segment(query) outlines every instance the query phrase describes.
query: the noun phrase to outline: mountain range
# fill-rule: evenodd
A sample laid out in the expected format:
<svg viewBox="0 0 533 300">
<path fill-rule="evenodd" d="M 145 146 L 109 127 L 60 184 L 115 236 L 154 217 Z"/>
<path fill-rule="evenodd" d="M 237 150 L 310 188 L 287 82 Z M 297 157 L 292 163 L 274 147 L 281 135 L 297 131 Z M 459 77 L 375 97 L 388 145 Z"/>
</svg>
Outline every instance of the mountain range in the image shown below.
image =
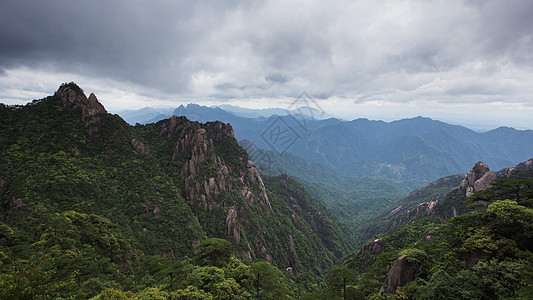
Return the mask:
<svg viewBox="0 0 533 300">
<path fill-rule="evenodd" d="M 237 140 L 245 139 L 249 141 L 257 148 L 276 151 L 281 154 L 288 153 L 301 158 L 309 162 L 318 164 L 350 177 L 383 177 L 406 184 L 412 189 L 450 174 L 466 173 L 473 164 L 480 160 L 498 169 L 524 161 L 530 157 L 533 146 L 533 131 L 502 127 L 482 133 L 474 131 L 462 126 L 449 124 L 427 118 L 420 117 L 389 122 L 360 119 L 345 121 L 333 118 L 318 120 L 299 114 L 277 115 L 252 118 L 240 116 L 222 109 L 191 104 L 174 109 L 173 114 L 204 122 L 216 120 L 232 124 Z M 279 141 L 280 137 L 285 139 L 284 145 Z M 284 132 L 283 138 L 278 134 Z"/>
</svg>

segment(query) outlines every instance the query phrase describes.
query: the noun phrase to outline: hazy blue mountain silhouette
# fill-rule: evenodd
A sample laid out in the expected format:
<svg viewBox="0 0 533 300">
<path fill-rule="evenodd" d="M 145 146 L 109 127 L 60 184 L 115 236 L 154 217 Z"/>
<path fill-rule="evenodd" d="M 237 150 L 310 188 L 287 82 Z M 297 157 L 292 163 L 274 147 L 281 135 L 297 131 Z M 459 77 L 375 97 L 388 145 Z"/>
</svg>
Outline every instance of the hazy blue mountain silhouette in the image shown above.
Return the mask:
<svg viewBox="0 0 533 300">
<path fill-rule="evenodd" d="M 487 132 L 479 133 L 462 126 L 449 124 L 427 118 L 419 117 L 389 122 L 360 119 L 345 121 L 333 118 L 322 120 L 306 119 L 296 115 L 273 115 L 269 117 L 248 118 L 235 115 L 218 107 L 210 107 L 191 104 L 176 108 L 173 113 L 195 121 L 206 122 L 218 120 L 232 125 L 238 140 L 247 139 L 257 148 L 286 152 L 350 176 L 378 176 L 404 182 L 414 187 L 448 175 L 467 172 L 472 165 L 481 160 L 497 169 L 526 160 L 533 155 L 533 131 L 501 127 Z M 292 141 L 281 146 L 277 145 L 273 129 L 290 133 Z"/>
</svg>

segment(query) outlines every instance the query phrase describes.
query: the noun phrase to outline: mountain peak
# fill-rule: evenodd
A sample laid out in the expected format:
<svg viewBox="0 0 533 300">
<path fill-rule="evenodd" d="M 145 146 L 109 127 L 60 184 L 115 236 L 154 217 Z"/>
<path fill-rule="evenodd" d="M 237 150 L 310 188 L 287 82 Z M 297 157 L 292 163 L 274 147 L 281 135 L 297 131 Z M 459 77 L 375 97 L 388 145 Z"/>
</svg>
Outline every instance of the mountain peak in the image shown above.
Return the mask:
<svg viewBox="0 0 533 300">
<path fill-rule="evenodd" d="M 94 93 L 90 94 L 89 99 L 78 85 L 73 82 L 62 84 L 54 95 L 61 106 L 77 111 L 81 113 L 81 119 L 91 136 L 98 131 L 97 127 L 89 128 L 91 124 L 98 122 L 100 119 L 99 115 L 107 114 L 107 111 L 97 98 Z"/>
<path fill-rule="evenodd" d="M 496 174 L 489 169 L 488 165 L 480 161 L 475 164 L 475 165 L 468 173 L 463 180 L 459 187 L 465 190 L 466 197 L 473 196 L 474 192 L 483 190 L 489 187 L 492 182 L 497 178 Z"/>
<path fill-rule="evenodd" d="M 82 113 L 82 120 L 86 121 L 89 118 L 98 114 L 107 114 L 107 112 L 103 105 L 101 104 L 94 93 L 90 94 L 88 99 L 85 94 L 81 88 L 74 82 L 65 83 L 60 86 L 55 95 L 59 97 L 60 104 L 66 107 L 69 107 L 73 109 L 81 109 Z"/>
</svg>

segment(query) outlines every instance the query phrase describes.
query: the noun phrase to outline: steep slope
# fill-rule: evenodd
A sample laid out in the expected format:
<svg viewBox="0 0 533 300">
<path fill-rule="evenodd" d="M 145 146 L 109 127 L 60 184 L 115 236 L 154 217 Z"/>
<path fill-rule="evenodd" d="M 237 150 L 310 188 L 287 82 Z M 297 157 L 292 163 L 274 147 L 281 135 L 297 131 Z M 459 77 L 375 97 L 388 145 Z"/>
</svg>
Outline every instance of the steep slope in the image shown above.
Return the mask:
<svg viewBox="0 0 533 300">
<path fill-rule="evenodd" d="M 54 95 L 25 106 L 9 107 L 4 105 L 0 107 L 0 154 L 0 175 L 2 187 L 0 212 L 5 223 L 16 228 L 31 228 L 30 224 L 43 221 L 48 216 L 72 211 L 105 218 L 118 225 L 117 230 L 129 246 L 122 246 L 123 253 L 114 258 L 114 263 L 123 264 L 128 261 L 127 248 L 151 255 L 155 254 L 180 257 L 191 254 L 193 245 L 208 237 L 220 237 L 230 240 L 241 257 L 249 259 L 264 258 L 283 268 L 292 267 L 297 271 L 312 271 L 319 273 L 348 248 L 343 235 L 335 221 L 318 202 L 303 192 L 295 198 L 312 204 L 295 207 L 290 203 L 292 189 L 300 190 L 291 180 L 280 188 L 277 183 L 265 184 L 246 152 L 237 144 L 231 125 L 218 122 L 203 124 L 176 117 L 153 124 L 131 127 L 118 116 L 108 114 L 92 93 L 88 99 L 78 86 L 72 83 L 62 85 Z M 28 244 L 33 242 L 38 237 L 27 236 Z M 314 224 L 327 224 L 325 228 L 313 228 Z M 290 255 L 295 250 L 299 260 Z M 286 221 L 293 219 L 299 226 Z"/>
<path fill-rule="evenodd" d="M 359 177 L 350 178 L 350 177 L 316 163 L 312 163 L 288 153 L 281 154 L 275 151 L 256 148 L 252 143 L 246 140 L 241 140 L 240 143 L 249 154 L 254 163 L 262 173 L 274 175 L 288 173 L 304 186 L 307 191 L 329 209 L 345 227 L 350 241 L 357 245 L 363 241 L 363 232 L 369 221 L 374 219 L 376 215 L 396 204 L 397 201 L 405 197 L 409 190 L 409 186 L 385 178 Z"/>
<path fill-rule="evenodd" d="M 369 238 L 380 233 L 385 233 L 397 226 L 408 224 L 414 220 L 430 216 L 435 216 L 446 220 L 459 215 L 467 213 L 469 203 L 468 198 L 473 196 L 477 192 L 483 191 L 491 187 L 493 183 L 497 180 L 513 178 L 529 178 L 533 177 L 533 159 L 531 159 L 512 167 L 505 168 L 497 172 L 490 171 L 488 165 L 482 162 L 478 162 L 467 174 L 463 174 L 448 176 L 435 181 L 420 188 L 412 192 L 404 199 L 398 202 L 397 206 L 391 210 L 375 218 L 372 225 L 365 229 L 365 238 Z"/>
<path fill-rule="evenodd" d="M 523 187 L 524 193 L 528 195 L 522 203 L 508 199 L 504 200 L 495 198 L 493 194 L 487 197 L 488 205 L 477 209 L 475 213 L 466 214 L 447 221 L 433 217 L 421 218 L 397 227 L 362 246 L 359 250 L 345 257 L 342 265 L 345 274 L 352 274 L 344 283 L 350 286 L 349 292 L 357 299 L 374 299 L 390 293 L 392 298 L 426 299 L 531 299 L 533 269 L 531 270 L 533 245 L 533 233 L 530 228 L 533 221 L 532 196 L 533 180 L 530 174 Z M 504 178 L 499 182 L 504 186 L 512 183 L 513 179 Z M 335 286 L 324 292 L 335 293 Z M 337 275 L 334 268 L 331 276 Z"/>
</svg>

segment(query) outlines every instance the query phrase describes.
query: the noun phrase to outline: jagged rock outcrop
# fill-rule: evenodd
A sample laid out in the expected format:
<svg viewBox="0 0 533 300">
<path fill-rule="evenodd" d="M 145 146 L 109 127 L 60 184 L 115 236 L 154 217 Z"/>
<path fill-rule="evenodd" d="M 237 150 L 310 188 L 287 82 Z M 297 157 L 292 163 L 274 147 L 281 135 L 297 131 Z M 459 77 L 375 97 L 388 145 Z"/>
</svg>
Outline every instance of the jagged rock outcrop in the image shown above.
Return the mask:
<svg viewBox="0 0 533 300">
<path fill-rule="evenodd" d="M 167 135 L 167 138 L 177 134 L 179 138 L 173 153 L 172 160 L 182 159 L 188 157 L 183 166 L 180 175 L 185 184 L 185 198 L 191 202 L 198 201 L 205 207 L 209 208 L 208 202 L 217 201 L 222 192 L 238 191 L 244 200 L 251 205 L 259 201 L 263 204 L 272 212 L 272 208 L 263 181 L 251 160 L 246 156 L 245 169 L 240 169 L 235 166 L 225 164 L 220 156 L 216 154 L 214 143 L 221 143 L 225 139 L 234 139 L 234 132 L 230 124 L 210 123 L 203 128 L 201 124 L 196 122 L 190 122 L 183 118 L 172 116 L 166 124 L 161 128 L 160 135 Z M 239 176 L 230 175 L 230 171 L 235 174 Z M 258 189 L 254 193 L 254 187 Z"/>
<path fill-rule="evenodd" d="M 99 121 L 98 114 L 107 114 L 106 108 L 101 104 L 93 92 L 90 95 L 88 99 L 83 91 L 75 83 L 70 83 L 68 84 L 63 84 L 56 93 L 59 98 L 59 103 L 65 107 L 69 107 L 75 110 L 81 110 L 81 119 L 85 126 L 88 130 L 90 135 L 91 135 L 98 131 L 88 126 Z"/>
<path fill-rule="evenodd" d="M 28 206 L 23 202 L 21 198 L 17 198 L 14 196 L 12 196 L 12 198 L 9 204 L 9 207 L 14 210 L 17 211 L 18 211 Z"/>
<path fill-rule="evenodd" d="M 439 179 L 420 188 L 412 192 L 383 218 L 388 221 L 382 225 L 374 227 L 369 227 L 365 232 L 365 238 L 369 238 L 379 233 L 383 233 L 396 226 L 407 223 L 417 218 L 430 215 L 435 215 L 448 219 L 468 212 L 466 198 L 471 196 L 476 192 L 490 188 L 492 183 L 497 179 L 510 178 L 524 171 L 533 170 L 533 158 L 512 167 L 505 168 L 497 172 L 490 171 L 489 166 L 482 162 L 478 162 L 467 174 L 462 174 L 454 175 Z"/>
<path fill-rule="evenodd" d="M 375 239 L 375 240 L 365 243 L 356 253 L 355 259 L 358 263 L 357 264 L 360 272 L 366 272 L 369 266 L 371 266 L 375 261 L 377 256 L 382 253 L 384 244 L 382 239 Z M 343 262 L 344 266 L 350 264 L 348 260 Z"/>
<path fill-rule="evenodd" d="M 135 151 L 139 153 L 140 154 L 145 154 L 149 153 L 149 148 L 143 144 L 143 143 L 138 140 L 134 138 L 134 139 L 131 140 L 131 144 Z"/>
<path fill-rule="evenodd" d="M 239 244 L 241 236 L 240 233 L 238 226 L 235 226 L 236 221 L 237 217 L 237 212 L 233 206 L 232 206 L 228 208 L 226 219 L 226 224 L 227 230 L 226 234 L 228 237 L 232 237 L 235 244 Z"/>
<path fill-rule="evenodd" d="M 416 271 L 417 267 L 415 262 L 409 262 L 406 255 L 403 255 L 398 258 L 396 262 L 389 272 L 387 277 L 382 286 L 379 293 L 382 294 L 384 293 L 391 294 L 395 293 L 396 289 L 414 280 L 416 276 Z"/>
<path fill-rule="evenodd" d="M 497 177 L 496 173 L 492 172 L 486 164 L 482 162 L 478 162 L 467 174 L 459 186 L 460 190 L 465 191 L 465 196 L 468 197 L 472 196 L 475 192 L 487 189 L 490 185 Z"/>
<path fill-rule="evenodd" d="M 374 255 L 380 255 L 383 249 L 383 243 L 382 239 L 376 239 L 374 240 L 366 243 L 358 250 L 357 255 L 361 255 L 362 253 L 367 252 Z"/>
<path fill-rule="evenodd" d="M 242 240 L 243 230 L 247 231 L 255 227 L 254 221 L 249 219 L 242 204 L 257 207 L 267 213 L 274 213 L 263 180 L 245 151 L 237 145 L 231 125 L 218 122 L 202 124 L 190 121 L 183 117 L 173 116 L 161 124 L 159 135 L 167 138 L 172 141 L 172 153 L 171 160 L 176 163 L 183 162 L 178 178 L 183 182 L 183 193 L 184 197 L 194 209 L 200 220 L 207 214 L 213 215 L 211 220 L 204 219 L 202 225 L 215 236 L 220 235 L 238 245 L 244 257 L 256 257 L 261 256 L 268 260 L 272 260 L 271 249 L 267 249 L 264 237 L 259 235 L 247 237 L 255 240 L 255 244 L 249 245 L 250 240 Z M 224 219 L 215 219 L 215 215 L 225 215 Z M 239 197 L 243 202 L 234 202 L 235 197 Z M 252 256 L 251 251 L 256 255 Z"/>
<path fill-rule="evenodd" d="M 533 169 L 533 158 L 532 158 L 513 167 L 509 167 L 501 170 L 497 173 L 498 178 L 509 178 L 515 174 L 518 171 L 530 170 Z"/>
</svg>

